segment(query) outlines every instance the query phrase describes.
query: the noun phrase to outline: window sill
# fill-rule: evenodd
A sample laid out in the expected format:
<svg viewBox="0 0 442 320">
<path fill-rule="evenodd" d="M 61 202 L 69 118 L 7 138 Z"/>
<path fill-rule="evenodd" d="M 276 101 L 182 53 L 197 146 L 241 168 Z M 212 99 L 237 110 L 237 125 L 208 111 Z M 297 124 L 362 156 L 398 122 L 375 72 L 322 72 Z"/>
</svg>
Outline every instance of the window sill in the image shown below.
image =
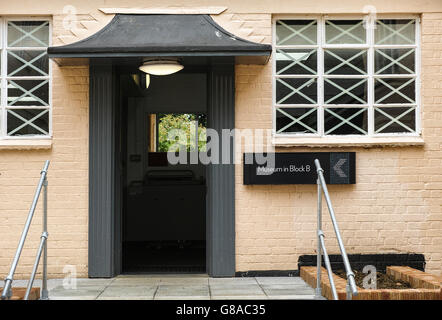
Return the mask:
<svg viewBox="0 0 442 320">
<path fill-rule="evenodd" d="M 300 137 L 274 136 L 271 143 L 276 147 L 291 147 L 295 146 L 310 147 L 363 147 L 367 148 L 374 147 L 386 147 L 391 146 L 395 147 L 408 146 L 424 146 L 424 141 L 422 137 L 415 136 L 397 137 Z"/>
<path fill-rule="evenodd" d="M 51 149 L 52 147 L 52 139 L 11 139 L 7 140 L 0 140 L 0 150 L 21 150 L 42 149 Z"/>
</svg>

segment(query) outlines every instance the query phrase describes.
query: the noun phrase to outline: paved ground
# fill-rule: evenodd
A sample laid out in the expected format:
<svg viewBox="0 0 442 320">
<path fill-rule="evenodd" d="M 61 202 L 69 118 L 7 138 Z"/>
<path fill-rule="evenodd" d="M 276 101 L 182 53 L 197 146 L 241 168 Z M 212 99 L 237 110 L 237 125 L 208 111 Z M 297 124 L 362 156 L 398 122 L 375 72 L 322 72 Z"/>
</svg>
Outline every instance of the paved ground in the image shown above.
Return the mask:
<svg viewBox="0 0 442 320">
<path fill-rule="evenodd" d="M 96 300 L 119 300 L 123 299 L 152 300 L 198 300 L 221 299 L 314 299 L 314 290 L 299 277 L 263 277 L 231 278 L 210 278 L 206 275 L 124 275 L 109 279 L 77 279 L 75 288 L 64 288 L 62 279 L 50 279 L 48 285 L 50 299 L 57 300 Z M 26 286 L 25 281 L 14 281 L 14 286 Z M 36 286 L 41 285 L 37 281 Z"/>
</svg>

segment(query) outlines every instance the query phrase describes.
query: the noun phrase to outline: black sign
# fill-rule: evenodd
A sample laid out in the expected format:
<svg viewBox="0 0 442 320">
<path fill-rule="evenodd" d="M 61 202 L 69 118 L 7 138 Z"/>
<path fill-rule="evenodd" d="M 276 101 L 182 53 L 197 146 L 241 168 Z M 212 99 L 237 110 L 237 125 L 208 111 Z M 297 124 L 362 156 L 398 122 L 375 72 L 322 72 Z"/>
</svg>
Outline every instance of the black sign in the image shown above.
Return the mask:
<svg viewBox="0 0 442 320">
<path fill-rule="evenodd" d="M 317 174 L 314 160 L 318 159 L 324 172 L 324 177 L 327 184 L 355 184 L 355 165 L 355 152 L 349 152 L 342 153 L 334 152 L 319 152 L 317 153 L 285 153 L 263 154 L 245 153 L 243 156 L 243 182 L 245 185 L 286 184 L 316 184 Z M 265 162 L 266 157 L 267 159 L 274 154 L 274 165 L 269 161 Z"/>
</svg>

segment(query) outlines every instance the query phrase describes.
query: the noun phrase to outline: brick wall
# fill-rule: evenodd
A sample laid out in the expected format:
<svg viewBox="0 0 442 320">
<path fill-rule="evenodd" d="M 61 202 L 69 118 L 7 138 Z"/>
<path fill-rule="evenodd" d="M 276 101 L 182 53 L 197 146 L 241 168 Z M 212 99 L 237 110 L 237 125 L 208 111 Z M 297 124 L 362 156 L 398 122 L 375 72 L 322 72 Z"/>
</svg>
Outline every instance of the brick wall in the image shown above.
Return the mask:
<svg viewBox="0 0 442 320">
<path fill-rule="evenodd" d="M 57 14 L 53 16 L 53 45 L 62 45 L 72 43 L 83 39 L 96 33 L 112 20 L 113 15 L 104 15 L 101 11 L 95 10 L 90 12 L 84 11 L 76 11 L 76 15 L 73 15 L 73 11 L 66 11 L 66 14 Z"/>
<path fill-rule="evenodd" d="M 51 150 L 0 150 L 0 157 L 0 246 L 0 274 L 2 278 L 7 272 L 20 237 L 39 177 L 40 171 L 46 158 L 51 161 L 48 176 L 49 185 L 48 206 L 49 239 L 48 246 L 49 267 L 48 271 L 51 276 L 61 276 L 66 264 L 76 265 L 78 275 L 87 276 L 88 190 L 88 67 L 58 68 L 54 63 L 53 74 L 53 142 Z M 42 209 L 40 200 L 15 278 L 29 277 L 41 233 Z"/>
<path fill-rule="evenodd" d="M 440 275 L 442 267 L 442 153 L 441 149 L 442 135 L 441 121 L 442 117 L 442 13 L 422 15 L 422 124 L 425 147 L 348 148 L 277 148 L 277 151 L 303 152 L 308 151 L 357 151 L 357 185 L 331 185 L 329 189 L 348 253 L 385 253 L 408 252 L 423 253 L 427 261 L 426 270 Z M 315 254 L 316 202 L 316 186 L 243 186 L 242 181 L 242 166 L 236 165 L 236 219 L 237 271 L 258 270 L 296 270 L 299 254 Z M 236 128 L 272 128 L 271 64 L 263 66 L 238 65 L 236 69 Z M 260 18 L 257 30 L 265 39 L 270 39 L 271 19 L 269 15 L 242 15 L 244 21 Z M 325 222 L 326 245 L 330 254 L 339 252 L 330 221 L 327 215 Z M 246 30 L 251 37 L 255 32 Z M 252 30 L 254 24 L 247 24 Z"/>
<path fill-rule="evenodd" d="M 348 253 L 415 252 L 425 254 L 428 271 L 440 275 L 442 264 L 442 176 L 441 172 L 442 112 L 442 13 L 425 13 L 422 20 L 422 122 L 425 147 L 347 148 L 331 148 L 326 151 L 357 151 L 357 185 L 329 186 Z M 21 232 L 43 162 L 47 159 L 52 161 L 49 173 L 50 188 L 49 199 L 49 272 L 52 277 L 61 275 L 66 264 L 76 265 L 78 276 L 87 276 L 88 188 L 88 67 L 59 67 L 53 63 L 53 124 L 54 134 L 52 150 L 0 150 L 0 278 L 4 277 L 7 272 Z M 242 166 L 237 164 L 236 171 L 236 271 L 259 270 L 295 270 L 299 255 L 315 253 L 316 186 L 242 186 Z M 263 66 L 237 65 L 236 70 L 236 128 L 272 128 L 271 63 Z M 254 14 L 234 14 L 228 11 L 214 18 L 227 30 L 249 40 L 265 43 L 271 42 L 271 17 L 270 13 Z M 111 17 L 104 17 L 95 9 L 82 12 L 80 31 L 73 33 L 63 29 L 63 16 L 58 13 L 54 16 L 53 43 L 60 44 L 76 41 L 101 28 Z M 41 230 L 41 207 L 39 207 L 18 269 L 17 278 L 29 275 Z M 330 222 L 325 218 L 326 241 L 330 254 L 338 252 Z M 325 151 L 318 148 L 278 148 L 277 151 Z"/>
<path fill-rule="evenodd" d="M 62 277 L 64 265 L 75 265 L 79 276 L 87 276 L 88 202 L 88 110 L 89 74 L 88 67 L 59 67 L 53 62 L 52 97 L 53 107 L 52 112 L 53 133 L 52 148 L 43 150 L 0 150 L 0 275 L 3 279 L 8 271 L 22 231 L 44 161 L 48 159 L 51 163 L 48 175 L 49 186 L 48 205 L 48 218 L 49 232 L 48 253 L 49 261 L 48 272 L 51 277 Z M 29 277 L 41 234 L 42 208 L 42 201 L 40 201 L 20 261 L 15 278 L 17 279 Z M 62 31 L 55 22 L 53 30 L 55 43 L 57 37 Z"/>
</svg>

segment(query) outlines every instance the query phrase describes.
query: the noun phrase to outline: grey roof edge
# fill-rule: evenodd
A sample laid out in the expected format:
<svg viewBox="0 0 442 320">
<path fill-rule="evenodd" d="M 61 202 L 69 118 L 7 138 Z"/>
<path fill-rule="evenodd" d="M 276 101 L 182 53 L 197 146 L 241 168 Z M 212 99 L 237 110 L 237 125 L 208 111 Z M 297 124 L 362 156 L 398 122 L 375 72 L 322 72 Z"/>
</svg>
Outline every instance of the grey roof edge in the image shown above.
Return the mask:
<svg viewBox="0 0 442 320">
<path fill-rule="evenodd" d="M 123 57 L 148 56 L 246 56 L 270 56 L 272 49 L 272 45 L 266 44 L 256 43 L 239 37 L 227 31 L 216 23 L 210 15 L 192 15 L 202 17 L 206 21 L 215 29 L 234 41 L 232 43 L 238 42 L 238 45 L 226 46 L 219 47 L 216 45 L 203 45 L 192 47 L 192 45 L 184 45 L 168 46 L 166 51 L 164 46 L 158 45 L 148 45 L 144 47 L 128 47 L 123 45 L 119 46 L 98 48 L 87 45 L 92 41 L 94 41 L 116 24 L 117 24 L 122 16 L 127 16 L 130 14 L 116 14 L 114 18 L 105 26 L 95 33 L 79 41 L 65 45 L 48 47 L 47 51 L 49 58 L 62 58 Z M 169 17 L 171 15 L 163 15 Z"/>
<path fill-rule="evenodd" d="M 93 53 L 85 52 L 69 52 L 55 53 L 49 54 L 50 58 L 110 58 L 143 57 L 152 57 L 167 56 L 171 57 L 182 56 L 184 57 L 189 56 L 202 56 L 200 57 L 214 56 L 218 57 L 221 56 L 232 57 L 245 56 L 243 57 L 252 56 L 270 56 L 270 51 L 269 53 L 261 51 L 242 51 L 244 52 L 236 51 L 200 51 L 196 52 L 188 51 L 164 51 L 146 52 L 141 50 L 136 52 L 97 52 Z"/>
<path fill-rule="evenodd" d="M 270 50 L 271 52 L 272 48 L 271 45 L 267 44 L 256 43 L 237 36 L 229 32 L 223 28 L 217 23 L 215 21 L 210 15 L 203 15 L 206 20 L 215 28 L 222 32 L 226 35 L 230 37 L 234 38 L 239 41 L 246 43 L 248 43 L 258 48 L 259 46 L 263 51 Z"/>
</svg>

